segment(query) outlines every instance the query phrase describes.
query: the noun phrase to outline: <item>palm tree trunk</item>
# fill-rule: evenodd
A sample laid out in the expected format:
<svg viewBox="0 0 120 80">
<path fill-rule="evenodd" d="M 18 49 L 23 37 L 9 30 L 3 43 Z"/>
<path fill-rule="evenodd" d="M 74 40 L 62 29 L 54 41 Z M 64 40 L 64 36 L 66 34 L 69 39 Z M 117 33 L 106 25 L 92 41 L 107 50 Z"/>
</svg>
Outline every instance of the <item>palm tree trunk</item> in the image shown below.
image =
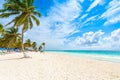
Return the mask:
<svg viewBox="0 0 120 80">
<path fill-rule="evenodd" d="M 22 29 L 22 51 L 25 58 L 27 57 L 27 56 L 24 51 L 24 45 L 23 41 L 24 37 L 24 31 Z"/>
<path fill-rule="evenodd" d="M 8 43 L 7 50 L 10 54 L 10 44 L 12 40 Z"/>
</svg>

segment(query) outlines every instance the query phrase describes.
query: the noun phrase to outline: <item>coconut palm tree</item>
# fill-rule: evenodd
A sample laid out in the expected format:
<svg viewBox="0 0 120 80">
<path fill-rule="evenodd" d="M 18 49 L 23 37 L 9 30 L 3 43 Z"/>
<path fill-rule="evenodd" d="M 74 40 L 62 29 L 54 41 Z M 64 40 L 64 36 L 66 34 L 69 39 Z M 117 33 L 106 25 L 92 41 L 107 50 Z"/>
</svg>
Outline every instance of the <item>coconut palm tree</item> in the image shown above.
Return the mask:
<svg viewBox="0 0 120 80">
<path fill-rule="evenodd" d="M 35 11 L 36 7 L 34 5 L 33 7 L 34 0 L 6 0 L 6 4 L 5 2 L 4 7 L 1 11 L 0 9 L 0 13 L 1 12 L 3 13 L 1 14 L 0 15 L 1 18 L 8 17 L 14 15 L 16 15 L 16 17 L 11 21 L 7 24 L 5 25 L 8 25 L 12 23 L 14 23 L 14 26 L 17 28 L 23 25 L 22 32 L 22 42 L 21 40 L 22 44 L 22 50 L 25 58 L 26 57 L 28 56 L 24 53 L 24 43 L 23 45 L 24 34 L 29 28 L 32 29 L 33 25 L 32 19 L 33 20 L 36 22 L 37 26 L 40 24 L 40 23 L 36 16 L 40 17 L 41 15 L 39 12 Z"/>
<path fill-rule="evenodd" d="M 24 42 L 25 47 L 31 47 L 31 40 L 29 39 L 27 39 L 25 43 Z"/>
<path fill-rule="evenodd" d="M 32 44 L 32 49 L 33 47 L 34 51 L 37 51 L 37 46 L 36 48 L 37 44 L 38 43 L 34 42 Z"/>
<path fill-rule="evenodd" d="M 45 42 L 44 41 L 41 45 L 45 46 Z"/>
<path fill-rule="evenodd" d="M 40 45 L 38 49 L 40 51 L 42 51 L 42 45 Z"/>
<path fill-rule="evenodd" d="M 39 49 L 39 51 L 43 52 L 43 48 L 45 48 L 45 42 L 41 43 L 41 44 L 38 49 Z"/>
<path fill-rule="evenodd" d="M 3 38 L 3 43 L 7 48 L 9 52 L 9 48 L 15 48 L 18 38 L 19 40 L 21 36 L 20 37 L 20 33 L 18 33 L 18 29 L 17 29 L 13 27 L 11 28 L 7 28 L 7 30 L 6 30 L 4 35 Z"/>
<path fill-rule="evenodd" d="M 21 37 L 19 38 L 18 39 L 15 44 L 16 44 L 15 47 L 16 48 L 21 50 L 22 49 L 21 46 L 22 42 L 21 41 Z"/>
</svg>

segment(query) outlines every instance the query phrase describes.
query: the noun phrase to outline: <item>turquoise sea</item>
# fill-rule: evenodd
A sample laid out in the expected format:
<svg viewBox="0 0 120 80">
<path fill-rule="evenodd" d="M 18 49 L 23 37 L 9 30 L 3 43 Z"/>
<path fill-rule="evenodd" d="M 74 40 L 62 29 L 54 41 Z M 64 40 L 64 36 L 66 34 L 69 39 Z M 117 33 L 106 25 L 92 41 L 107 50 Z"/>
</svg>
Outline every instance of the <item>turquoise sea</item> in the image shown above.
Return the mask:
<svg viewBox="0 0 120 80">
<path fill-rule="evenodd" d="M 51 52 L 55 53 L 53 52 L 57 53 L 56 52 L 60 54 L 64 54 L 78 56 L 79 57 L 90 58 L 98 60 L 107 61 L 120 63 L 120 51 L 115 51 L 101 50 L 49 50 L 46 52 Z"/>
</svg>

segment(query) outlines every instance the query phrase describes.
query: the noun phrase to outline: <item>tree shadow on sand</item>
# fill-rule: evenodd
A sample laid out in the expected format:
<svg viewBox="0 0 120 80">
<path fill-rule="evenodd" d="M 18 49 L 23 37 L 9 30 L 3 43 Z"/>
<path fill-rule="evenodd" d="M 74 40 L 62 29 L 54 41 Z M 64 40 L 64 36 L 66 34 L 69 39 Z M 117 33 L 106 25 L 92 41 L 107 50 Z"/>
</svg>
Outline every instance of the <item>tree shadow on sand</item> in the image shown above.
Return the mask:
<svg viewBox="0 0 120 80">
<path fill-rule="evenodd" d="M 28 58 L 22 57 L 18 58 L 14 58 L 6 59 L 0 59 L 0 61 L 5 61 L 16 60 L 27 59 L 31 59 L 33 57 L 26 57 Z"/>
</svg>

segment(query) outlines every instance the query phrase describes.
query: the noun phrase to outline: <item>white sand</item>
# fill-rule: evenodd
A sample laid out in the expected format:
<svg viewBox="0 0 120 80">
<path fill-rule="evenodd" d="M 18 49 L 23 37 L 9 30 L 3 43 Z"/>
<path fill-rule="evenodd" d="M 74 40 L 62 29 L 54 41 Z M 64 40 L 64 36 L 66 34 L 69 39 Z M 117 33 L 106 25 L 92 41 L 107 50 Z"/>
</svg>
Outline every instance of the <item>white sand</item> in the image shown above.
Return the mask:
<svg viewBox="0 0 120 80">
<path fill-rule="evenodd" d="M 6 55 L 0 55 L 0 80 L 120 80 L 120 63 L 115 63 L 103 61 L 94 60 L 90 59 L 82 58 L 75 56 L 59 54 L 49 53 L 41 54 L 37 52 L 38 53 L 32 52 L 27 53 L 28 55 L 32 57 L 33 58 L 21 59 L 21 58 L 23 55 L 19 53 L 10 54 Z"/>
</svg>

